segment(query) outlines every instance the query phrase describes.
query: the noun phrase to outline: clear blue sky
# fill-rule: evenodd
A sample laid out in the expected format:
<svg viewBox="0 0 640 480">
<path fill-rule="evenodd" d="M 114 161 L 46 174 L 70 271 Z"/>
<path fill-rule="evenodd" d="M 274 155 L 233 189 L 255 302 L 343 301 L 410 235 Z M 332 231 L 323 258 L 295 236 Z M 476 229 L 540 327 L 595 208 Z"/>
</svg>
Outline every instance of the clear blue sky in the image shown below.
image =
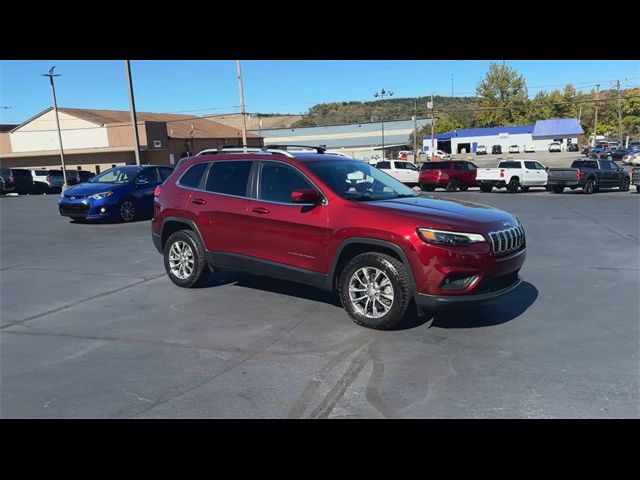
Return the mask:
<svg viewBox="0 0 640 480">
<path fill-rule="evenodd" d="M 362 61 L 339 60 L 335 61 L 251 60 L 242 62 L 246 108 L 248 112 L 299 113 L 317 103 L 334 101 L 373 100 L 372 94 L 381 88 L 394 91 L 396 97 L 413 97 L 431 94 L 451 95 L 451 74 L 454 74 L 454 95 L 474 95 L 477 82 L 487 73 L 489 61 L 474 60 Z M 52 105 L 48 79 L 40 75 L 56 64 L 56 72 L 63 75 L 56 80 L 57 103 L 62 107 L 128 110 L 128 102 L 124 64 L 122 60 L 80 61 L 76 60 L 16 61 L 2 61 L 0 65 L 0 105 L 11 109 L 0 108 L 0 122 L 6 123 L 23 121 Z M 181 112 L 198 115 L 235 112 L 239 110 L 235 60 L 207 61 L 155 61 L 131 61 L 137 110 L 153 112 Z M 614 85 L 613 80 L 621 78 L 623 87 L 640 86 L 640 61 L 631 60 L 625 61 L 507 60 L 507 64 L 525 76 L 530 96 L 542 89 L 551 90 L 572 82 L 579 90 L 588 91 L 598 82 L 603 90 Z"/>
</svg>

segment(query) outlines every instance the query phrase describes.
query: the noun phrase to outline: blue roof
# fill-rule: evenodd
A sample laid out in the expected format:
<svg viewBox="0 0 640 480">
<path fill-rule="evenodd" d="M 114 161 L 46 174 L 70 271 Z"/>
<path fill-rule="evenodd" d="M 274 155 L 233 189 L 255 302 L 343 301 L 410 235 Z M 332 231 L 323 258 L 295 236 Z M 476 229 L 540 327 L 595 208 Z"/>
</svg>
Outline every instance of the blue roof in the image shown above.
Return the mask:
<svg viewBox="0 0 640 480">
<path fill-rule="evenodd" d="M 568 119 L 560 119 L 540 120 L 536 122 L 533 132 L 533 137 L 544 137 L 546 136 L 551 137 L 555 136 L 559 137 L 568 136 L 576 136 L 584 134 L 584 132 L 576 118 L 572 118 Z"/>
<path fill-rule="evenodd" d="M 435 138 L 439 140 L 444 140 L 452 138 L 461 137 L 490 136 L 498 135 L 502 133 L 515 134 L 521 134 L 532 133 L 534 130 L 534 125 L 526 125 L 524 126 L 516 126 L 494 127 L 483 128 L 461 129 L 455 131 L 447 132 L 435 135 Z M 424 138 L 431 138 L 430 135 L 425 135 Z"/>
</svg>

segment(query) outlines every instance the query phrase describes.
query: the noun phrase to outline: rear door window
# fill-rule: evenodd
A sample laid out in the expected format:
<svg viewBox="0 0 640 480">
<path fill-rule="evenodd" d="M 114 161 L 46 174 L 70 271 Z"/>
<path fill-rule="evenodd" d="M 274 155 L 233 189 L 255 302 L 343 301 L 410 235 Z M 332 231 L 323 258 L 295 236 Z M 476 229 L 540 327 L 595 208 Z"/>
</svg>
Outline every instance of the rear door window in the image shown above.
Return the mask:
<svg viewBox="0 0 640 480">
<path fill-rule="evenodd" d="M 159 183 L 159 176 L 158 172 L 156 168 L 147 168 L 142 171 L 137 178 L 146 180 L 149 183 Z"/>
<path fill-rule="evenodd" d="M 248 180 L 252 165 L 252 161 L 214 161 L 209 170 L 206 185 L 206 190 L 210 192 L 238 196 L 246 196 Z"/>
<path fill-rule="evenodd" d="M 383 162 L 378 162 L 376 166 L 379 169 L 390 169 L 390 162 L 386 161 L 381 161 Z"/>
</svg>

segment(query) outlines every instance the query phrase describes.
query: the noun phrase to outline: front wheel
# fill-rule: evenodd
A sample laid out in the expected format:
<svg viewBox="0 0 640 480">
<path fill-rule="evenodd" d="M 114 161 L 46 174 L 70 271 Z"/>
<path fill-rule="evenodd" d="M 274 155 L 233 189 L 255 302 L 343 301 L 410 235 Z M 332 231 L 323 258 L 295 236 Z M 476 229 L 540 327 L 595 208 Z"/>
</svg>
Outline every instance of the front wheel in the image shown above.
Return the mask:
<svg viewBox="0 0 640 480">
<path fill-rule="evenodd" d="M 528 192 L 530 188 L 531 187 L 526 186 L 522 186 L 520 187 L 522 192 Z"/>
<path fill-rule="evenodd" d="M 134 201 L 130 198 L 123 199 L 118 208 L 118 213 L 121 220 L 126 223 L 134 220 L 136 213 L 136 207 Z"/>
<path fill-rule="evenodd" d="M 450 192 L 452 192 L 456 191 L 458 187 L 458 183 L 456 179 L 450 179 L 446 186 L 446 190 Z"/>
<path fill-rule="evenodd" d="M 432 192 L 436 189 L 435 188 L 434 186 L 423 185 L 420 185 L 421 190 L 424 191 Z"/>
<path fill-rule="evenodd" d="M 206 255 L 205 250 L 197 236 L 191 230 L 179 230 L 171 235 L 168 239 L 164 247 L 164 262 L 166 273 L 174 284 L 184 288 L 192 288 L 200 285 L 208 279 L 209 271 L 206 261 Z"/>
<path fill-rule="evenodd" d="M 463 185 L 459 186 L 459 189 L 462 191 L 467 191 L 469 187 L 467 186 L 461 186 Z"/>
<path fill-rule="evenodd" d="M 341 272 L 338 289 L 343 306 L 348 314 L 355 323 L 370 328 L 383 330 L 392 328 L 402 320 L 409 304 L 411 291 L 409 277 L 406 269 L 402 262 L 392 256 L 376 252 L 366 252 L 358 255 L 351 259 Z"/>
<path fill-rule="evenodd" d="M 640 185 L 636 185 L 636 189 L 637 193 L 640 193 Z"/>
</svg>

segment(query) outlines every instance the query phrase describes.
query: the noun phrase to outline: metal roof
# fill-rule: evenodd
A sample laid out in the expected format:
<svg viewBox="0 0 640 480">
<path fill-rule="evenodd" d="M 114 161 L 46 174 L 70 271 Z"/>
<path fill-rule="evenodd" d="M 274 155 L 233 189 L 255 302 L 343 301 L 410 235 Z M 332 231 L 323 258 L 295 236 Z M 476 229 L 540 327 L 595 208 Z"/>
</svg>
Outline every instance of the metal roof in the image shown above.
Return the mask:
<svg viewBox="0 0 640 480">
<path fill-rule="evenodd" d="M 571 136 L 573 137 L 584 134 L 584 132 L 580 125 L 579 121 L 575 118 L 568 119 L 558 119 L 540 120 L 536 122 L 533 132 L 533 137 L 566 137 Z"/>
<path fill-rule="evenodd" d="M 526 125 L 522 126 L 513 126 L 493 127 L 483 128 L 461 129 L 434 135 L 434 138 L 441 140 L 446 140 L 452 138 L 465 137 L 494 136 L 502 133 L 515 134 L 521 134 L 532 133 L 534 129 L 534 125 Z M 430 139 L 431 135 L 425 135 L 423 139 Z"/>
</svg>

